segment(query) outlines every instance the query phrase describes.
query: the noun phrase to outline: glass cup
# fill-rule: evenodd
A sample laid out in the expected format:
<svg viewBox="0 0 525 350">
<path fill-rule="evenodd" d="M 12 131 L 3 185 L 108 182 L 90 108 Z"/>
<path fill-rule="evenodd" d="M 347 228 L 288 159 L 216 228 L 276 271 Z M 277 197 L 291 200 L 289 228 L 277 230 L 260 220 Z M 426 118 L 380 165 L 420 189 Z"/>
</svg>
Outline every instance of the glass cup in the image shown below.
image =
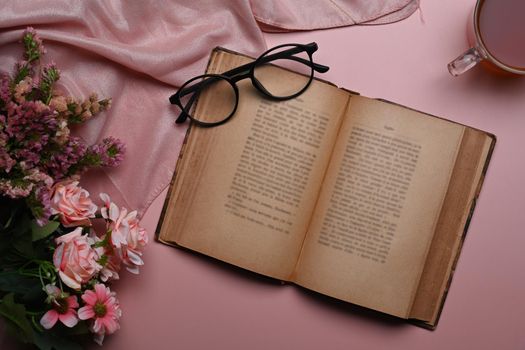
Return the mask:
<svg viewBox="0 0 525 350">
<path fill-rule="evenodd" d="M 478 0 L 473 12 L 473 21 L 468 25 L 469 42 L 472 47 L 448 64 L 448 70 L 453 76 L 457 76 L 467 71 L 482 61 L 497 71 L 514 75 L 525 75 L 525 0 Z"/>
</svg>

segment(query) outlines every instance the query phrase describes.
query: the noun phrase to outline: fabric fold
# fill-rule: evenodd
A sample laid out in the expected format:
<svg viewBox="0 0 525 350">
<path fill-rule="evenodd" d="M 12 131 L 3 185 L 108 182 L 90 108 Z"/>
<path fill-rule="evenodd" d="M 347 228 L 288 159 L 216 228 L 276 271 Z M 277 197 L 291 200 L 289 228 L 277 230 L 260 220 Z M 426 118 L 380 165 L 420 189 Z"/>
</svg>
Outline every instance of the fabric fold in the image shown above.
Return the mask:
<svg viewBox="0 0 525 350">
<path fill-rule="evenodd" d="M 398 0 L 382 1 L 360 0 L 281 0 L 279 1 L 252 1 L 253 13 L 262 30 L 270 32 L 281 32 L 303 30 L 323 29 L 360 24 L 386 24 L 401 20 L 409 16 L 419 8 L 419 0 Z"/>
</svg>

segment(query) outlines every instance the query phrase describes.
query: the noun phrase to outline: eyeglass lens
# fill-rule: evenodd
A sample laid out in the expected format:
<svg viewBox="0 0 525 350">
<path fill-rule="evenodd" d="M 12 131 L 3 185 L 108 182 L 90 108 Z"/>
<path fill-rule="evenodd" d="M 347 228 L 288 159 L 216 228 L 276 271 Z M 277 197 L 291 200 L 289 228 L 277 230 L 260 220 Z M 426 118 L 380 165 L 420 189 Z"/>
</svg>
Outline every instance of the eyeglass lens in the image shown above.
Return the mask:
<svg viewBox="0 0 525 350">
<path fill-rule="evenodd" d="M 234 111 L 236 107 L 237 99 L 234 88 L 230 82 L 224 79 L 214 76 L 205 76 L 201 78 L 193 80 L 183 87 L 184 89 L 195 90 L 195 92 L 185 94 L 179 98 L 182 106 L 195 106 L 195 102 L 198 98 L 199 102 L 197 110 L 186 110 L 186 113 L 190 114 L 194 119 L 203 123 L 219 123 L 228 118 Z M 213 103 L 213 109 L 210 110 L 207 106 L 209 103 Z M 196 84 L 200 84 L 198 89 L 191 89 Z M 206 113 L 199 112 L 206 109 Z M 206 82 L 201 84 L 204 79 Z M 191 99 L 193 103 L 189 103 Z"/>
<path fill-rule="evenodd" d="M 260 59 L 261 63 L 256 66 L 254 70 L 254 77 L 267 91 L 271 95 L 278 98 L 284 98 L 295 95 L 303 90 L 308 85 L 313 73 L 313 68 L 308 64 L 311 60 L 307 52 L 303 51 L 293 55 L 277 59 L 264 63 L 264 59 Z M 294 46 L 294 45 L 277 48 L 265 54 L 266 57 L 274 55 L 279 52 L 288 50 Z M 283 68 L 300 74 L 285 74 L 286 81 L 283 81 Z"/>
</svg>

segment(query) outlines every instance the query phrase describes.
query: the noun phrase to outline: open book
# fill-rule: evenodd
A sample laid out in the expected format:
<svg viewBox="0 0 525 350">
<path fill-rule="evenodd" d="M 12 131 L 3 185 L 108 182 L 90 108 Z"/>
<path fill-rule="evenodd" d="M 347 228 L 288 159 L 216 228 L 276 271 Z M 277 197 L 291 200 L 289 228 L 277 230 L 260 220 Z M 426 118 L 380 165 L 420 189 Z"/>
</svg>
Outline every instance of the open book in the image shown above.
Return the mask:
<svg viewBox="0 0 525 350">
<path fill-rule="evenodd" d="M 316 79 L 304 94 L 295 99 L 279 102 L 269 100 L 256 91 L 248 80 L 239 81 L 240 96 L 238 110 L 229 123 L 213 128 L 190 127 L 165 204 L 157 232 L 160 242 L 184 247 L 264 275 L 290 282 L 332 297 L 403 318 L 415 320 L 432 329 L 437 323 L 467 228 L 495 141 L 494 135 L 385 101 L 364 97 Z M 213 51 L 207 73 L 219 73 L 248 62 L 248 57 L 218 48 Z M 195 113 L 209 113 L 219 101 L 204 93 L 199 99 Z M 283 69 L 276 78 L 285 84 L 297 74 Z"/>
</svg>

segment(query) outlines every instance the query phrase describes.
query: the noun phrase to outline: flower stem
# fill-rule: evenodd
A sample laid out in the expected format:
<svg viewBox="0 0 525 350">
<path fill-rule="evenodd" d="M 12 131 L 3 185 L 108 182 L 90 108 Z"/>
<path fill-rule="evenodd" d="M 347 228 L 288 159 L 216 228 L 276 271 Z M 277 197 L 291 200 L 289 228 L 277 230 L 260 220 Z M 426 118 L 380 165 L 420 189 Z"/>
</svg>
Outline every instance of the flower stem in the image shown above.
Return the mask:
<svg viewBox="0 0 525 350">
<path fill-rule="evenodd" d="M 34 327 L 40 332 L 44 332 L 44 330 L 38 322 L 36 322 L 35 317 L 35 315 L 31 315 L 31 320 L 33 324 Z M 30 313 L 28 312 L 27 312 L 28 314 Z"/>
</svg>

